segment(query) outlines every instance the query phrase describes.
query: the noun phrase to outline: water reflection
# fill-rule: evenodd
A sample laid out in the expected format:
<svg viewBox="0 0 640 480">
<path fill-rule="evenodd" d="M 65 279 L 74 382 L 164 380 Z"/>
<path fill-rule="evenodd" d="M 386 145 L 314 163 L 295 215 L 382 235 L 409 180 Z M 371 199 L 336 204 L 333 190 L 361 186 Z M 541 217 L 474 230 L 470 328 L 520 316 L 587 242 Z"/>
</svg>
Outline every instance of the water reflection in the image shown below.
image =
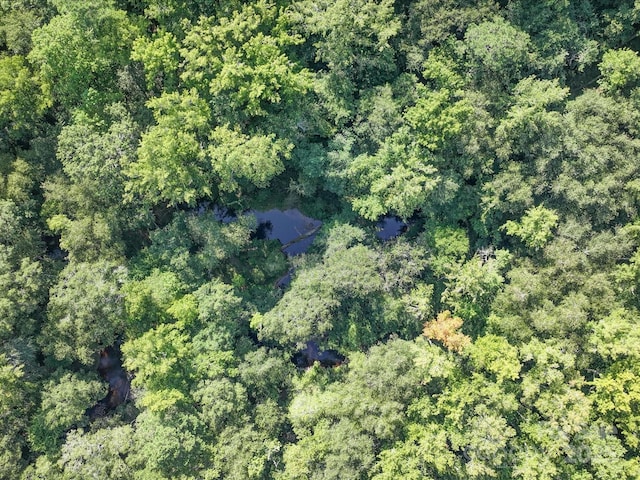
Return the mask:
<svg viewBox="0 0 640 480">
<path fill-rule="evenodd" d="M 376 235 L 380 240 L 386 241 L 394 238 L 405 232 L 409 225 L 397 216 L 384 216 L 376 224 L 377 232 L 376 230 Z"/>
<path fill-rule="evenodd" d="M 264 238 L 269 240 L 276 239 L 280 241 L 283 246 L 282 249 L 285 254 L 292 256 L 306 252 L 313 242 L 316 234 L 323 222 L 303 215 L 299 210 L 295 209 L 282 210 L 276 209 L 272 209 L 267 211 L 258 211 L 252 210 L 247 212 L 256 216 L 259 225 L 258 230 L 264 234 Z"/>
<path fill-rule="evenodd" d="M 109 385 L 109 390 L 107 396 L 101 400 L 94 406 L 88 409 L 86 413 L 91 420 L 104 416 L 109 411 L 124 403 L 129 399 L 130 389 L 130 379 L 128 374 L 124 369 L 122 365 L 121 353 L 118 347 L 108 347 L 101 351 L 97 370 L 100 375 Z"/>
<path fill-rule="evenodd" d="M 339 366 L 346 362 L 346 357 L 335 350 L 320 350 L 318 345 L 315 341 L 311 340 L 307 342 L 307 343 L 305 348 L 297 352 L 293 355 L 291 360 L 298 368 L 303 369 L 311 367 L 315 362 L 319 362 L 322 367 L 334 367 Z"/>
<path fill-rule="evenodd" d="M 282 210 L 278 209 L 272 209 L 267 211 L 249 210 L 242 215 L 254 215 L 257 220 L 258 226 L 252 237 L 257 239 L 278 240 L 282 245 L 282 252 L 290 256 L 295 256 L 306 252 L 313 242 L 318 231 L 322 225 L 322 221 L 305 216 L 297 209 Z M 236 220 L 238 215 L 232 210 L 216 205 L 211 209 L 209 202 L 202 202 L 196 208 L 196 214 L 201 215 L 211 210 L 216 219 L 224 223 L 230 223 Z"/>
</svg>

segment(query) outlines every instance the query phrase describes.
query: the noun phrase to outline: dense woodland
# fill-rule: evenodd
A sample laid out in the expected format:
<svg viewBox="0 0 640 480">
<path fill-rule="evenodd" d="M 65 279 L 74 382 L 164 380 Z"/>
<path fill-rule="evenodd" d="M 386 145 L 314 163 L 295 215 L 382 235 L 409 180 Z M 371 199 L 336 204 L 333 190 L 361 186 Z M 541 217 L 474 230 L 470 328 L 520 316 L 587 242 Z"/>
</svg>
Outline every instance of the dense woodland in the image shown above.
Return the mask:
<svg viewBox="0 0 640 480">
<path fill-rule="evenodd" d="M 640 2 L 631 0 L 0 0 L 0 479 L 412 480 L 425 479 L 639 479 L 640 475 L 640 173 Z M 222 223 L 205 204 L 235 211 L 296 208 L 323 224 L 305 255 L 286 256 L 279 241 L 261 239 L 251 214 Z M 110 387 L 98 368 L 105 351 L 119 352 L 132 382 L 126 401 L 104 402 Z M 341 365 L 291 361 L 305 346 L 346 356 Z M 376 220 L 395 215 L 407 223 L 406 231 L 385 242 L 376 237 Z M 291 284 L 278 282 L 290 271 Z"/>
</svg>

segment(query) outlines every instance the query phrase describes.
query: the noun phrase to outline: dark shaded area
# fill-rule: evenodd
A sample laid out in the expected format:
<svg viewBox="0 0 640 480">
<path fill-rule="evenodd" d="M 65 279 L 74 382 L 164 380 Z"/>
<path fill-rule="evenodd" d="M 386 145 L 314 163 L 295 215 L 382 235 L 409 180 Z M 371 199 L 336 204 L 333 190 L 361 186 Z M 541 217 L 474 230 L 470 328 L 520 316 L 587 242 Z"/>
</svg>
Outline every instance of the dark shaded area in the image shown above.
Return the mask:
<svg viewBox="0 0 640 480">
<path fill-rule="evenodd" d="M 282 252 L 289 256 L 295 256 L 306 252 L 313 242 L 316 234 L 322 225 L 322 221 L 305 216 L 297 209 L 281 210 L 277 208 L 265 211 L 249 210 L 243 213 L 255 216 L 259 225 L 251 238 L 265 240 L 278 240 L 283 245 Z M 202 215 L 211 211 L 216 219 L 223 223 L 230 223 L 236 220 L 238 216 L 235 212 L 219 205 L 211 206 L 209 202 L 200 202 L 195 210 L 195 214 Z"/>
<path fill-rule="evenodd" d="M 236 220 L 237 216 L 235 212 L 229 209 L 222 207 L 218 205 L 214 205 L 212 210 L 215 218 L 225 224 L 230 223 Z M 200 215 L 204 214 L 209 208 L 209 202 L 201 202 L 196 211 Z"/>
<path fill-rule="evenodd" d="M 292 357 L 292 361 L 298 368 L 302 369 L 310 367 L 317 361 L 319 362 L 322 367 L 334 367 L 345 363 L 346 357 L 337 351 L 332 349 L 320 351 L 316 342 L 314 341 L 308 341 L 306 348 L 295 353 Z"/>
<path fill-rule="evenodd" d="M 281 277 L 276 281 L 275 286 L 278 288 L 283 289 L 289 286 L 292 280 L 292 275 L 294 271 L 294 269 L 290 269 L 286 274 Z"/>
<path fill-rule="evenodd" d="M 253 210 L 248 213 L 255 215 L 259 223 L 258 230 L 263 237 L 257 237 L 271 240 L 276 239 L 281 242 L 283 246 L 282 251 L 289 256 L 297 255 L 306 252 L 315 239 L 315 235 L 323 222 L 303 215 L 299 210 L 295 209 L 283 210 L 273 209 L 266 211 L 257 211 Z"/>
<path fill-rule="evenodd" d="M 101 400 L 94 406 L 88 409 L 86 413 L 92 420 L 106 415 L 109 411 L 124 403 L 129 399 L 130 389 L 130 379 L 129 375 L 124 369 L 122 365 L 121 350 L 117 347 L 107 347 L 101 351 L 97 369 L 99 374 L 109 385 L 109 391 L 106 397 Z"/>
<path fill-rule="evenodd" d="M 272 233 L 273 229 L 273 225 L 270 221 L 259 223 L 259 224 L 255 232 L 251 236 L 252 239 L 264 240 L 269 239 Z"/>
<path fill-rule="evenodd" d="M 385 216 L 376 222 L 376 235 L 380 240 L 386 241 L 394 238 L 407 231 L 409 225 L 397 216 Z"/>
</svg>

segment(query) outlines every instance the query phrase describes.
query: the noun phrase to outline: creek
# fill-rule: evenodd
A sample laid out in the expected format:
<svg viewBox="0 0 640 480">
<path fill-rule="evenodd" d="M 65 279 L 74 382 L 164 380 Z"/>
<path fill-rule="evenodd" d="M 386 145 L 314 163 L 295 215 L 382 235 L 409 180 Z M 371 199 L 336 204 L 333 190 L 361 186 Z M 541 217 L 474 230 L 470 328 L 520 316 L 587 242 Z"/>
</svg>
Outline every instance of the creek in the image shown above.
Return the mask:
<svg viewBox="0 0 640 480">
<path fill-rule="evenodd" d="M 107 396 L 101 400 L 95 405 L 88 409 L 86 413 L 91 420 L 104 416 L 109 412 L 125 402 L 129 399 L 130 389 L 130 377 L 126 370 L 122 367 L 122 355 L 119 348 L 111 346 L 100 351 L 100 356 L 97 370 L 100 375 L 109 385 L 109 390 Z"/>
</svg>

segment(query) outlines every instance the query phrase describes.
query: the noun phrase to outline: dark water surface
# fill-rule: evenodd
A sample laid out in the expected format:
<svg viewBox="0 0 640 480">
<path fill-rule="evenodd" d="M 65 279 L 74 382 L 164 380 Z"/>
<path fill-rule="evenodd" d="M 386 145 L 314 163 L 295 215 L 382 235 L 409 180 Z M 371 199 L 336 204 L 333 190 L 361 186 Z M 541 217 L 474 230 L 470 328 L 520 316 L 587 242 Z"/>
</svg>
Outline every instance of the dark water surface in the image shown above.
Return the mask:
<svg viewBox="0 0 640 480">
<path fill-rule="evenodd" d="M 130 389 L 130 377 L 122 365 L 122 355 L 119 348 L 115 347 L 108 347 L 101 351 L 97 370 L 100 375 L 109 385 L 108 395 L 94 406 L 87 410 L 86 414 L 92 419 L 103 416 L 111 410 L 124 403 L 129 399 Z"/>
<path fill-rule="evenodd" d="M 403 221 L 400 217 L 394 216 L 385 216 L 376 222 L 376 236 L 380 239 L 384 241 L 392 239 L 398 236 L 406 231 L 409 225 Z"/>
<path fill-rule="evenodd" d="M 278 209 L 272 209 L 267 211 L 251 210 L 242 213 L 242 215 L 255 215 L 258 225 L 254 237 L 259 239 L 278 240 L 283 246 L 281 251 L 290 256 L 295 256 L 306 252 L 313 242 L 317 232 L 322 225 L 321 221 L 304 215 L 297 209 L 282 210 Z M 231 210 L 215 205 L 212 210 L 216 219 L 224 223 L 231 223 L 237 219 L 237 214 Z M 203 214 L 208 210 L 208 205 L 201 204 L 196 210 L 198 214 Z"/>
<path fill-rule="evenodd" d="M 259 225 L 259 229 L 264 226 L 262 231 L 263 237 L 257 237 L 272 240 L 279 240 L 283 246 L 283 252 L 291 256 L 297 255 L 306 252 L 313 242 L 316 234 L 323 223 L 319 220 L 304 216 L 298 209 L 282 210 L 276 209 L 266 211 L 258 211 L 252 210 L 247 213 L 256 215 Z"/>
</svg>

